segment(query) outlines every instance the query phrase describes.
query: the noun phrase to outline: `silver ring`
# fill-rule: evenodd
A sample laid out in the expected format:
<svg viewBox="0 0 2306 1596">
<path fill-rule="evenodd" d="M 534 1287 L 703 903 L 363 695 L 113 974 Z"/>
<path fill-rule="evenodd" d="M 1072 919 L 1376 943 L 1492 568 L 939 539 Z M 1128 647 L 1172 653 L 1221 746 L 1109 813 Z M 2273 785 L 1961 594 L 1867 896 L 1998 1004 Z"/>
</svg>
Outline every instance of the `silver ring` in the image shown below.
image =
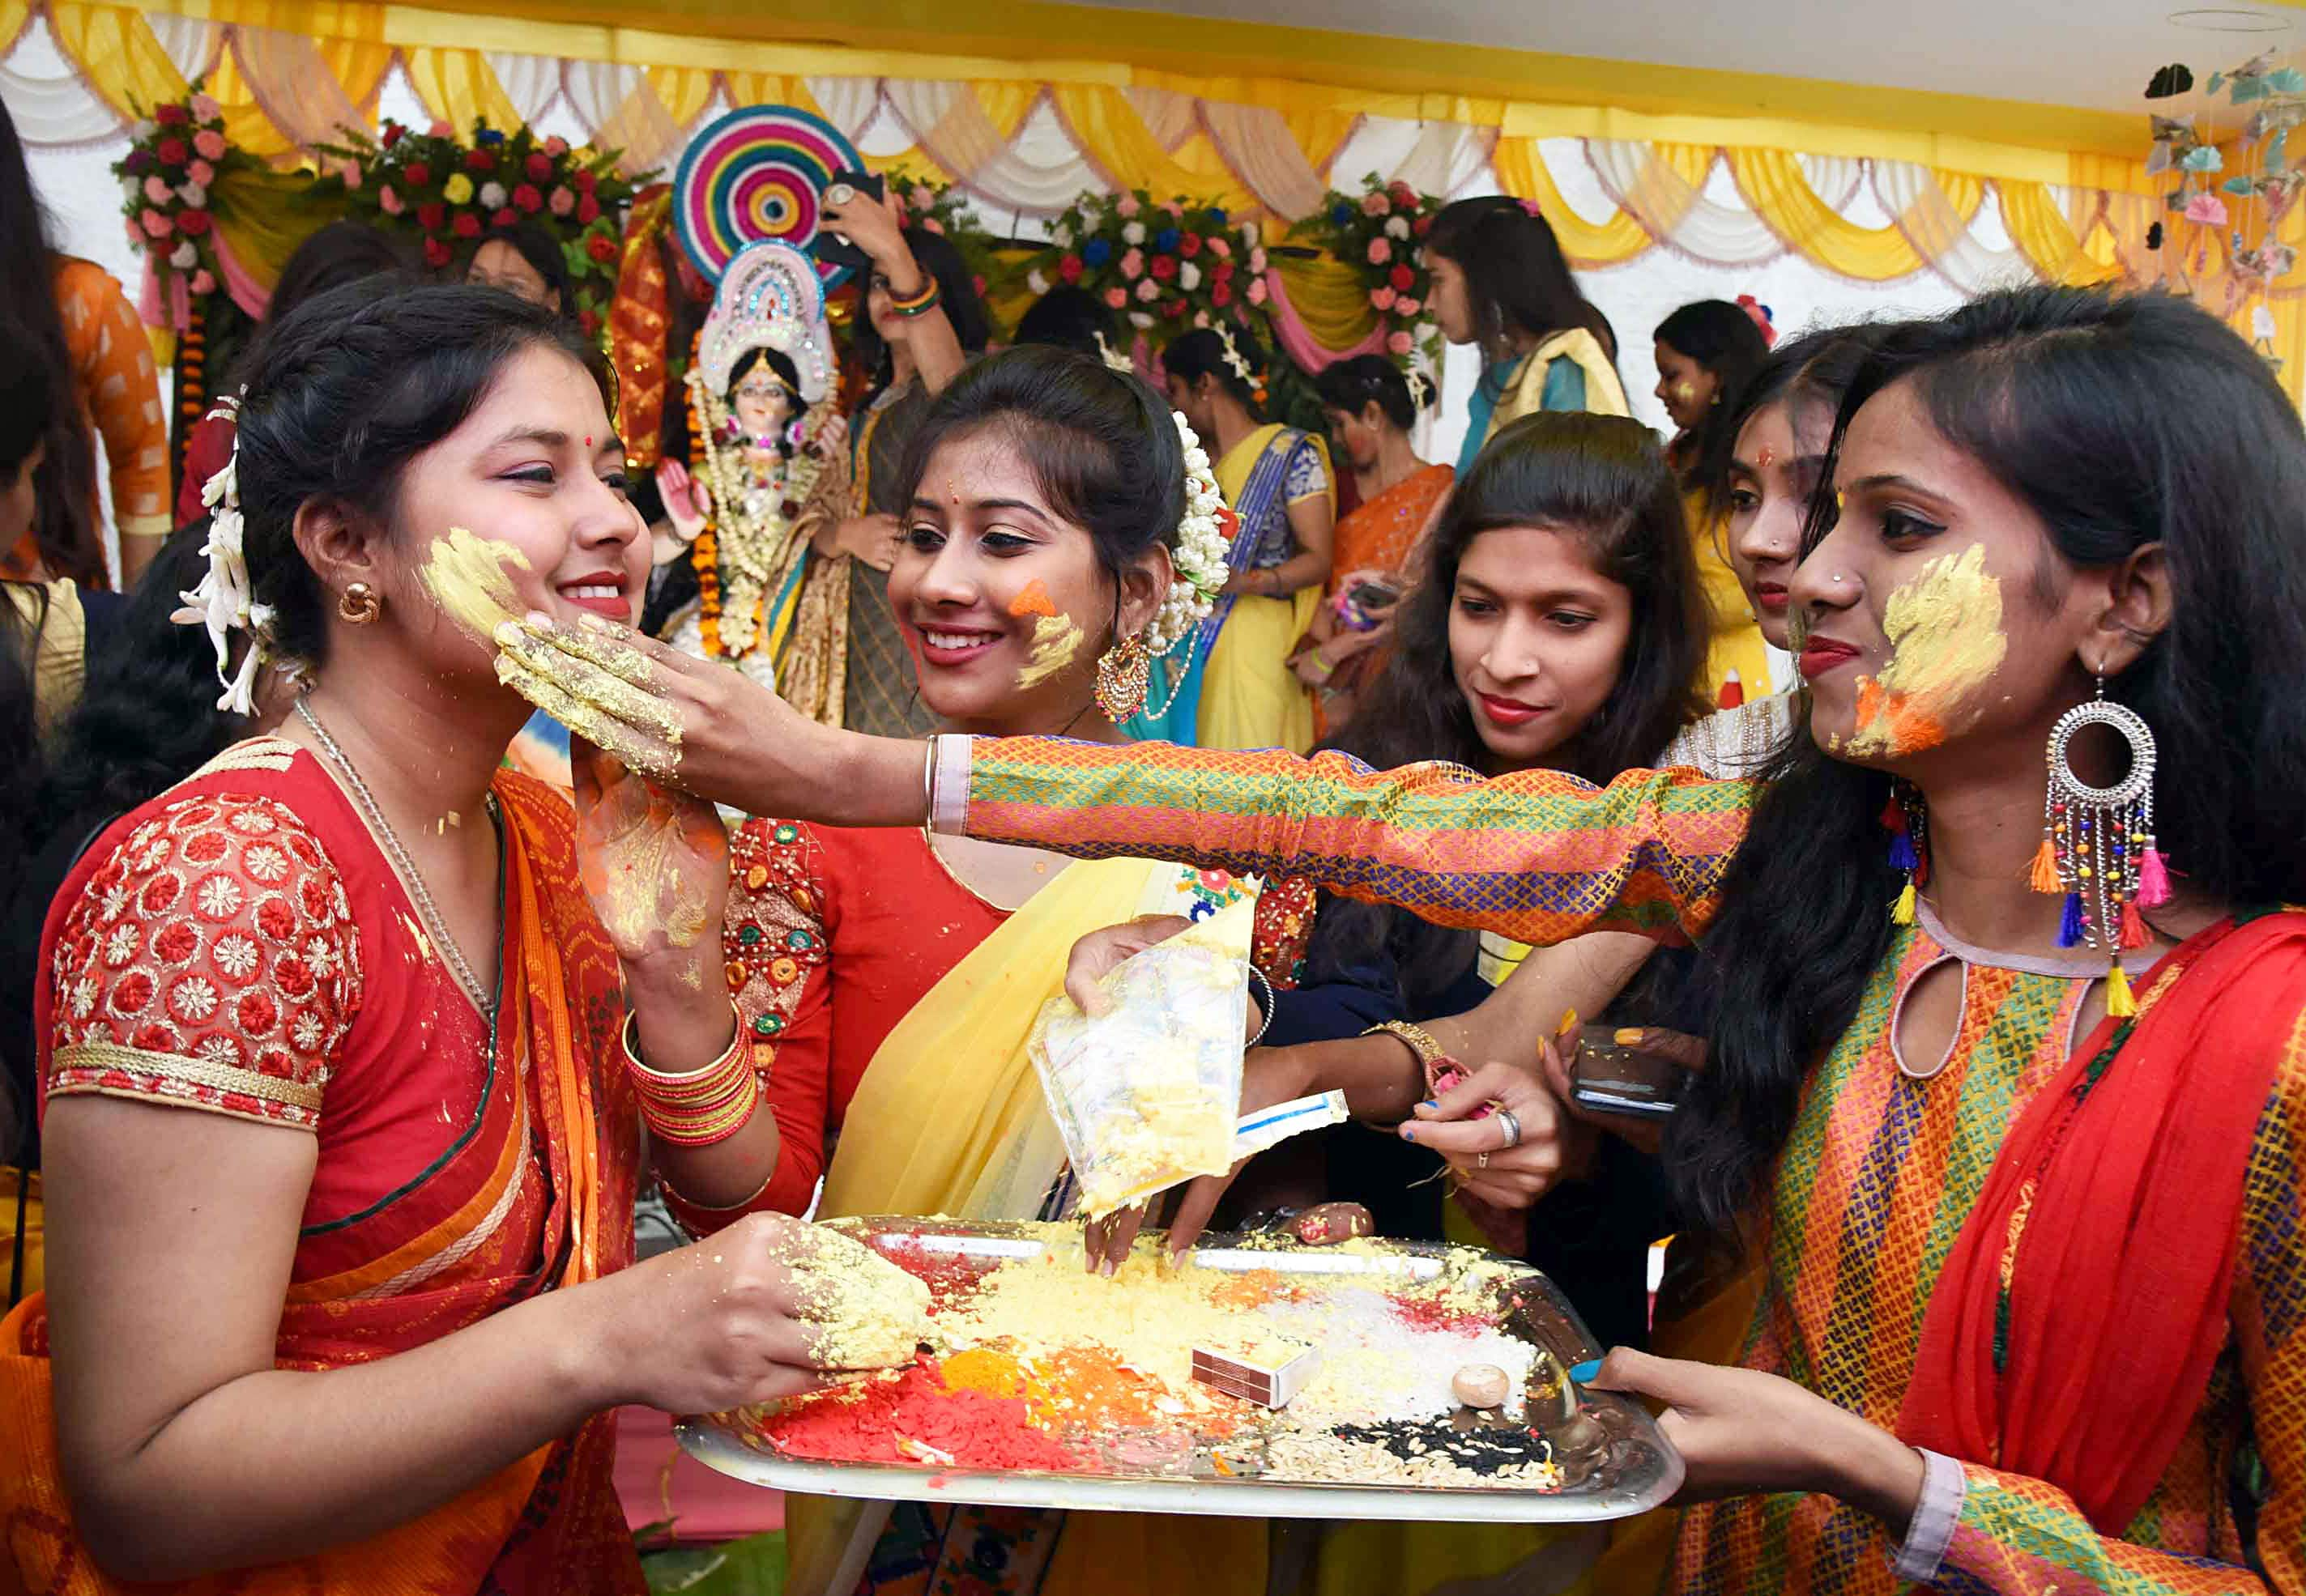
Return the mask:
<svg viewBox="0 0 2306 1596">
<path fill-rule="evenodd" d="M 1485 1170 L 1489 1167 L 1490 1157 L 1490 1153 L 1484 1151 L 1478 1154 L 1476 1163 L 1478 1168 Z"/>
<path fill-rule="evenodd" d="M 835 183 L 828 187 L 824 195 L 825 202 L 835 205 L 845 205 L 856 198 L 856 190 L 850 184 L 843 183 Z"/>
<path fill-rule="evenodd" d="M 1522 1139 L 1522 1131 L 1517 1119 L 1510 1111 L 1500 1105 L 1494 1110 L 1494 1115 L 1502 1124 L 1506 1132 L 1506 1139 L 1499 1150 L 1502 1151 L 1516 1147 Z"/>
</svg>

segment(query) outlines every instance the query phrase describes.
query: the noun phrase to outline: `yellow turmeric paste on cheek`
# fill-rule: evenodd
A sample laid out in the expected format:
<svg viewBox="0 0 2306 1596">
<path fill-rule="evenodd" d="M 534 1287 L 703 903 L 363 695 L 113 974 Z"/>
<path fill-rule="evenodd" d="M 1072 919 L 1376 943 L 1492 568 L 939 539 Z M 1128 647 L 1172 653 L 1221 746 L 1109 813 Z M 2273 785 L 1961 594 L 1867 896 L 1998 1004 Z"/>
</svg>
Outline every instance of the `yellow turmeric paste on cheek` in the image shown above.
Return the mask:
<svg viewBox="0 0 2306 1596">
<path fill-rule="evenodd" d="M 1892 655 L 1878 678 L 1861 676 L 1857 686 L 1856 728 L 1845 747 L 1851 756 L 1898 756 L 1936 747 L 1947 739 L 1950 720 L 1963 700 L 1996 673 L 2007 653 L 1999 580 L 1985 571 L 1984 546 L 1975 543 L 1960 553 L 1930 559 L 1917 578 L 1891 593 L 1883 625 Z"/>
</svg>

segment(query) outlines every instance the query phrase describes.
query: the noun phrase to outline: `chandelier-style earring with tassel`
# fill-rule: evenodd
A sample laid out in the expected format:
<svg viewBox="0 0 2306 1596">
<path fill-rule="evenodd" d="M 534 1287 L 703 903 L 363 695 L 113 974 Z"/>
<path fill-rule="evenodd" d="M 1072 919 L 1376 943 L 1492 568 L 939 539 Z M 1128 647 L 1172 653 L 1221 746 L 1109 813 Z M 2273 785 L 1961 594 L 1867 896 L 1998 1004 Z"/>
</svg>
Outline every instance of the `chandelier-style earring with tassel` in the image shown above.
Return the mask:
<svg viewBox="0 0 2306 1596">
<path fill-rule="evenodd" d="M 1902 780 L 1893 780 L 1892 795 L 1882 816 L 1882 824 L 1892 833 L 1888 858 L 1892 868 L 1904 872 L 1907 877 L 1892 911 L 1892 923 L 1906 926 L 1916 923 L 1917 889 L 1928 880 L 1926 851 L 1926 809 L 1918 790 Z"/>
<path fill-rule="evenodd" d="M 1149 685 L 1150 653 L 1141 633 L 1117 640 L 1097 661 L 1092 693 L 1102 713 L 1117 726 L 1133 717 L 1144 706 Z"/>
<path fill-rule="evenodd" d="M 2058 721 L 2048 742 L 2044 836 L 2032 865 L 2029 883 L 2036 891 L 2065 898 L 2058 944 L 2105 948 L 2110 958 L 2106 998 L 2108 1015 L 2122 1019 L 2136 1013 L 2134 997 L 2120 961 L 2122 952 L 2148 944 L 2153 936 L 2139 911 L 2165 904 L 2170 894 L 2166 868 L 2154 835 L 2152 781 L 2157 755 L 2151 729 L 2131 709 L 2105 698 L 2102 675 L 2097 699 L 2077 705 Z M 2069 757 L 2069 745 L 2083 727 L 2107 725 L 2130 743 L 2131 763 L 2127 773 L 2110 788 L 2094 788 L 2077 777 Z"/>
</svg>

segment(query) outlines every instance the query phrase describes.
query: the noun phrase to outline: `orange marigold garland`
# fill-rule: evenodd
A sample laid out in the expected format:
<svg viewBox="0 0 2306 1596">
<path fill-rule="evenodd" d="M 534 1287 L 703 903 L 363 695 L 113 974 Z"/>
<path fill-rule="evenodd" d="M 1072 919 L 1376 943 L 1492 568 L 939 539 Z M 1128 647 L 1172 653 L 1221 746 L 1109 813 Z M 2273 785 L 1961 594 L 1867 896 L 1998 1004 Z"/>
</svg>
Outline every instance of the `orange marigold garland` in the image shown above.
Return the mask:
<svg viewBox="0 0 2306 1596">
<path fill-rule="evenodd" d="M 177 419 L 170 437 L 170 481 L 180 482 L 190 434 L 207 414 L 209 400 L 206 379 L 206 297 L 198 295 L 189 300 L 187 325 L 178 336 L 175 369 L 176 376 Z"/>
</svg>

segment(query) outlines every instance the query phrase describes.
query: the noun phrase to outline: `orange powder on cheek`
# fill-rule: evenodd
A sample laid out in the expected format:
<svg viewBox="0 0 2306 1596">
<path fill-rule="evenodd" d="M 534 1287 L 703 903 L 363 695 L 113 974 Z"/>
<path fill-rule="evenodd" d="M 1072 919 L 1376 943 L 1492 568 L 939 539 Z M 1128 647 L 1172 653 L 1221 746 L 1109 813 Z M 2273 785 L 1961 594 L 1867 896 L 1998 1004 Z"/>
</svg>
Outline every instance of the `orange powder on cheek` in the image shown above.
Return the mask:
<svg viewBox="0 0 2306 1596">
<path fill-rule="evenodd" d="M 1025 616 L 1053 617 L 1058 612 L 1043 582 L 1035 577 L 1007 606 L 1007 613 L 1013 618 L 1021 618 Z"/>
</svg>

